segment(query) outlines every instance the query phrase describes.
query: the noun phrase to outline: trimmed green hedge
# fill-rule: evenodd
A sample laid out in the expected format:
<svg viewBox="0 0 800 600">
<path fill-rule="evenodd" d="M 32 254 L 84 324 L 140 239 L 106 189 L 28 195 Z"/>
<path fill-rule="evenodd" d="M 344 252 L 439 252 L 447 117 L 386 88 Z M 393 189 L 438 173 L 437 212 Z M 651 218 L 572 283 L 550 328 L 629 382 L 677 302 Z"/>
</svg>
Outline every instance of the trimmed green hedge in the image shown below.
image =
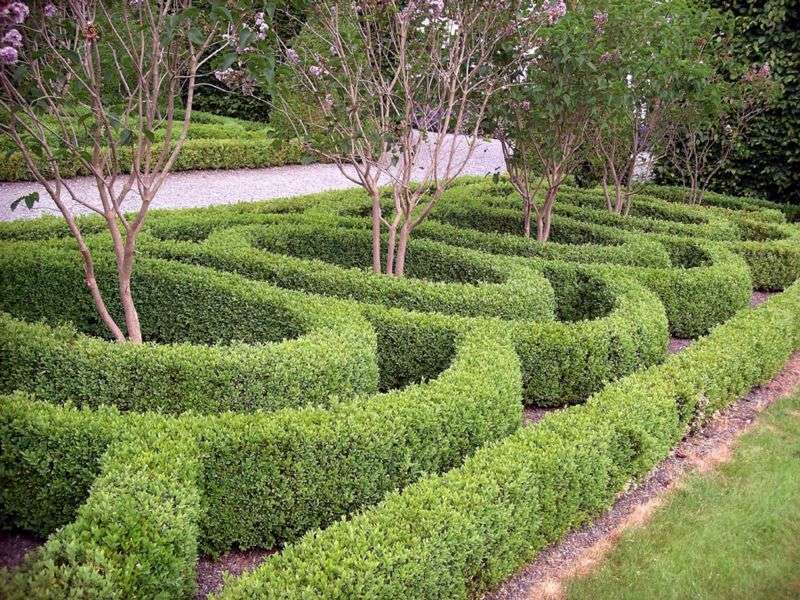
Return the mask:
<svg viewBox="0 0 800 600">
<path fill-rule="evenodd" d="M 379 500 L 387 491 L 407 485 L 424 474 L 453 468 L 478 447 L 508 435 L 520 426 L 521 386 L 518 359 L 504 334 L 489 324 L 473 328 L 456 339 L 456 355 L 451 366 L 435 380 L 383 394 L 333 404 L 327 410 L 319 408 L 201 416 L 185 415 L 168 422 L 192 433 L 199 449 L 200 541 L 203 549 L 220 552 L 235 544 L 244 548 L 256 545 L 267 547 L 325 525 L 350 512 Z M 27 398 L 8 397 L 0 402 L 0 431 L 5 442 L 0 457 L 1 521 L 45 534 L 66 523 L 79 510 L 92 475 L 98 473 L 103 451 L 128 435 L 161 427 L 164 417 L 100 410 L 96 412 L 35 402 Z"/>
<path fill-rule="evenodd" d="M 198 263 L 266 280 L 283 288 L 316 291 L 329 295 L 409 310 L 469 316 L 496 316 L 502 318 L 525 318 L 535 320 L 550 320 L 554 319 L 555 297 L 549 282 L 537 272 L 525 267 L 507 268 L 442 244 L 413 240 L 408 255 L 414 266 L 408 277 L 398 278 L 373 274 L 361 267 L 369 264 L 370 233 L 365 230 L 342 230 L 322 231 L 310 224 L 283 223 L 270 226 L 259 225 L 241 226 L 215 231 L 200 245 L 183 242 L 165 242 L 144 246 L 150 255 Z M 439 273 L 439 281 L 431 281 L 431 273 Z"/>
<path fill-rule="evenodd" d="M 781 211 L 786 217 L 788 221 L 800 221 L 800 207 L 794 204 L 788 204 L 776 202 L 759 198 L 735 196 L 710 191 L 705 194 L 703 201 L 704 205 L 744 211 L 761 212 L 765 209 Z M 677 186 L 672 186 L 649 184 L 643 189 L 646 194 L 659 197 L 669 201 L 682 203 L 686 201 L 687 193 L 684 188 Z"/>
<path fill-rule="evenodd" d="M 195 111 L 186 141 L 172 169 L 177 171 L 199 169 L 228 169 L 276 166 L 300 162 L 304 156 L 300 142 L 275 139 L 264 125 L 229 118 L 203 119 L 202 114 Z M 0 148 L 7 157 L 0 165 L 0 181 L 24 181 L 32 178 L 21 154 L 15 151 L 15 146 L 8 144 L 0 144 Z M 59 168 L 62 176 L 67 177 L 90 174 L 78 163 L 66 159 L 59 161 Z M 131 146 L 122 146 L 117 150 L 122 170 L 129 169 L 131 164 Z M 162 128 L 154 132 L 156 142 L 151 149 L 155 157 L 159 152 L 166 133 Z M 180 133 L 177 127 L 172 134 L 174 139 Z"/>
<path fill-rule="evenodd" d="M 410 280 L 401 283 L 379 276 L 345 270 L 341 267 L 368 264 L 369 232 L 365 230 L 332 229 L 319 232 L 305 226 L 292 225 L 284 227 L 256 226 L 217 231 L 201 243 L 148 241 L 145 252 L 157 256 L 213 266 L 281 286 L 371 303 L 363 310 L 378 334 L 378 348 L 398 346 L 398 333 L 391 318 L 387 318 L 387 307 L 401 306 L 451 314 L 450 318 L 429 316 L 443 334 L 438 340 L 403 340 L 402 346 L 442 355 L 436 348 L 449 345 L 452 334 L 446 331 L 462 331 L 469 321 L 457 315 L 503 317 L 522 361 L 525 402 L 546 407 L 580 402 L 607 382 L 663 359 L 667 338 L 667 326 L 662 306 L 654 296 L 619 273 L 588 265 L 582 266 L 554 261 L 526 261 L 455 248 L 426 240 L 412 240 L 409 247 L 409 264 L 415 264 L 413 272 L 422 276 L 437 271 L 452 280 L 509 279 L 491 295 L 492 285 L 480 285 L 469 294 L 470 287 L 442 284 L 422 286 Z M 398 386 L 404 373 L 421 373 L 414 349 L 408 355 L 379 356 L 382 388 Z M 557 316 L 564 322 L 547 322 L 553 301 L 544 292 L 555 291 Z M 305 259 L 277 255 L 249 247 L 251 242 L 285 254 L 298 255 Z M 523 288 L 533 286 L 538 299 L 531 299 Z M 183 221 L 184 230 L 195 231 L 189 221 Z"/>
<path fill-rule="evenodd" d="M 76 519 L 56 532 L 45 545 L 28 556 L 20 569 L 0 574 L 0 590 L 4 598 L 22 600 L 32 598 L 191 598 L 195 593 L 198 527 L 200 500 L 197 486 L 198 470 L 198 454 L 195 441 L 185 432 L 164 422 L 155 422 L 146 430 L 140 427 L 130 439 L 113 444 L 101 460 L 101 473 L 93 483 L 87 501 L 78 509 Z M 24 404 L 15 406 L 30 409 L 30 399 L 23 399 Z M 91 420 L 79 418 L 87 427 L 92 428 Z"/>
<path fill-rule="evenodd" d="M 701 405 L 707 412 L 723 407 L 754 386 L 772 377 L 800 344 L 800 283 L 757 310 L 746 310 L 685 351 L 661 365 L 633 375 L 605 388 L 586 404 L 548 416 L 538 426 L 525 428 L 501 443 L 482 449 L 463 466 L 442 476 L 431 477 L 390 496 L 373 509 L 318 533 L 311 533 L 253 572 L 230 582 L 217 597 L 228 600 L 240 598 L 399 598 L 463 598 L 475 596 L 506 578 L 548 544 L 603 510 L 630 479 L 640 477 L 655 465 L 681 437 Z"/>
<path fill-rule="evenodd" d="M 207 269 L 143 258 L 138 261 L 133 286 L 145 338 L 162 344 L 122 345 L 81 334 L 74 327 L 95 334 L 103 334 L 84 288 L 81 264 L 74 251 L 24 243 L 1 248 L 0 267 L 5 275 L 0 286 L 0 309 L 26 320 L 71 321 L 74 326 L 57 328 L 20 321 L 0 313 L 0 351 L 7 362 L 0 375 L 0 391 L 27 390 L 56 402 L 74 401 L 92 406 L 111 404 L 126 410 L 178 413 L 189 410 L 204 413 L 228 410 L 244 411 L 327 404 L 332 396 L 347 397 L 376 391 L 378 379 L 375 332 L 359 312 L 345 303 L 290 292 Z M 96 263 L 96 273 L 114 313 L 118 313 L 112 264 L 101 258 Z"/>
<path fill-rule="evenodd" d="M 748 304 L 753 280 L 745 262 L 725 248 L 712 242 L 692 241 L 677 237 L 650 234 L 648 242 L 657 244 L 667 253 L 674 268 L 653 268 L 630 266 L 608 269 L 637 280 L 656 294 L 664 305 L 668 317 L 671 333 L 679 337 L 694 337 L 704 334 Z M 483 231 L 483 243 L 480 248 L 492 252 L 497 246 L 496 239 L 502 243 L 508 233 L 521 231 L 520 210 L 487 207 L 480 204 L 463 202 L 456 206 L 446 206 L 441 213 L 434 211 L 434 216 L 461 227 L 478 228 Z M 606 226 L 554 219 L 554 232 L 573 242 L 597 244 L 643 240 L 642 235 L 630 234 Z M 470 247 L 479 246 L 475 237 L 470 240 Z M 461 237 L 452 237 L 452 243 L 461 244 Z M 755 247 L 755 252 L 764 251 L 762 243 Z M 771 260 L 767 268 L 773 268 L 774 264 Z M 624 248 L 612 244 L 609 248 Z"/>
</svg>

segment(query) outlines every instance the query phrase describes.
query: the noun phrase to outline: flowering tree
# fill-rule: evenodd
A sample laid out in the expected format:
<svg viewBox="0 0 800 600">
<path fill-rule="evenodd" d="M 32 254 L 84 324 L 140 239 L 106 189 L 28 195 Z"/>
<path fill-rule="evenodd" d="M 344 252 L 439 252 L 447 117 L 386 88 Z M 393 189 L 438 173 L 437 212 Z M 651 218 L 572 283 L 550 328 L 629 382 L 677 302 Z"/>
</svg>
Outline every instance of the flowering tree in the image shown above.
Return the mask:
<svg viewBox="0 0 800 600">
<path fill-rule="evenodd" d="M 704 60 L 694 77 L 687 78 L 682 88 L 683 98 L 669 115 L 675 133 L 667 156 L 675 170 L 682 176 L 684 185 L 688 189 L 687 202 L 700 204 L 714 177 L 725 164 L 736 146 L 741 143 L 751 121 L 765 110 L 778 94 L 778 85 L 772 80 L 770 67 L 767 63 L 743 68 L 736 64 L 727 48 L 728 37 L 716 35 L 713 39 L 699 41 Z"/>
<path fill-rule="evenodd" d="M 569 7 L 561 0 L 549 0 L 531 9 L 532 21 L 539 24 L 535 42 L 526 52 L 531 60 L 510 73 L 510 79 L 504 89 L 503 100 L 494 106 L 486 127 L 501 141 L 510 179 L 523 201 L 523 229 L 526 236 L 531 235 L 531 218 L 535 213 L 537 240 L 550 239 L 552 213 L 560 186 L 581 160 L 580 150 L 587 138 L 590 124 L 599 106 L 599 100 L 606 91 L 601 85 L 604 80 L 603 65 L 610 62 L 604 55 L 604 48 L 600 41 L 603 23 L 598 23 L 598 15 L 603 13 L 604 2 L 581 2 Z M 542 199 L 537 198 L 537 193 L 542 186 L 545 192 Z"/>
<path fill-rule="evenodd" d="M 310 114 L 308 105 L 287 100 L 287 95 L 277 95 L 276 108 L 301 138 L 318 140 L 312 150 L 319 156 L 336 164 L 347 178 L 363 187 L 372 200 L 372 269 L 401 277 L 405 270 L 406 250 L 412 232 L 428 215 L 450 182 L 460 174 L 475 148 L 487 108 L 505 81 L 504 72 L 514 61 L 500 66 L 496 59 L 517 28 L 518 4 L 513 0 L 461 0 L 453 3 L 442 0 L 362 0 L 338 2 L 322 1 L 313 8 L 303 35 L 313 43 L 297 48 L 282 44 L 283 69 L 290 74 L 292 98 L 305 97 L 315 110 Z M 384 215 L 380 186 L 391 185 L 393 209 Z M 382 251 L 384 230 L 387 244 L 385 257 Z"/>
<path fill-rule="evenodd" d="M 645 178 L 637 170 L 647 171 L 667 153 L 674 130 L 668 118 L 685 98 L 679 82 L 697 68 L 698 54 L 696 40 L 711 37 L 719 23 L 718 15 L 684 0 L 672 0 L 656 3 L 646 0 L 626 0 L 609 3 L 608 10 L 595 15 L 596 26 L 606 50 L 601 56 L 606 94 L 598 99 L 598 109 L 590 126 L 588 156 L 599 166 L 607 207 L 611 212 L 627 214 L 637 184 Z"/>
<path fill-rule="evenodd" d="M 191 0 L 66 0 L 56 3 L 26 2 L 0 0 L 0 130 L 14 142 L 34 179 L 42 185 L 64 217 L 82 258 L 86 284 L 102 321 L 117 341 L 142 342 L 141 328 L 131 288 L 137 239 L 152 201 L 170 171 L 187 136 L 198 69 L 207 62 L 230 52 L 231 46 L 246 43 L 259 34 L 259 26 L 252 22 L 252 3 L 206 0 L 201 11 Z M 117 281 L 125 328 L 113 318 L 95 278 L 93 256 L 72 210 L 77 204 L 104 218 L 117 267 Z M 81 196 L 58 166 L 64 157 L 84 168 L 95 181 L 100 201 L 93 202 Z M 138 194 L 141 205 L 131 214 L 125 214 L 126 201 Z M 30 209 L 39 196 L 32 195 L 13 202 L 12 209 L 23 200 Z M 182 112 L 176 102 L 184 90 L 187 98 Z M 156 143 L 155 129 L 164 129 L 163 141 Z"/>
</svg>

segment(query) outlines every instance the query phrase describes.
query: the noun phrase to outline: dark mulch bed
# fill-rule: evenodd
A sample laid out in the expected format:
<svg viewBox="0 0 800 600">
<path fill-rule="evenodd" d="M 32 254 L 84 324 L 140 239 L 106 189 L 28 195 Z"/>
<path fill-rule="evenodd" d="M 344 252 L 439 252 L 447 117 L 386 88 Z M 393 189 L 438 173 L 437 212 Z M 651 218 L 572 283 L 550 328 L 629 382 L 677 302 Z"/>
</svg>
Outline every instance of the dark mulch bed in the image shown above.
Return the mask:
<svg viewBox="0 0 800 600">
<path fill-rule="evenodd" d="M 557 408 L 545 408 L 524 406 L 522 417 L 524 426 L 535 424 L 545 417 L 548 414 L 556 410 L 560 410 Z"/>
<path fill-rule="evenodd" d="M 752 426 L 759 413 L 776 401 L 791 394 L 800 384 L 800 352 L 797 352 L 773 380 L 757 388 L 719 414 L 702 429 L 684 439 L 667 459 L 663 461 L 636 487 L 620 495 L 613 507 L 594 522 L 572 533 L 539 553 L 536 559 L 494 591 L 485 595 L 484 600 L 528 600 L 534 598 L 563 598 L 562 582 L 596 563 L 598 557 L 610 548 L 626 526 L 646 519 L 666 492 L 678 483 L 681 477 L 693 470 L 704 472 L 729 457 L 732 445 L 741 434 Z"/>
<path fill-rule="evenodd" d="M 691 345 L 694 341 L 693 339 L 677 338 L 670 338 L 667 350 L 668 354 L 674 354 L 680 352 L 684 350 Z"/>
<path fill-rule="evenodd" d="M 3 530 L 0 533 L 0 567 L 14 568 L 20 565 L 23 561 L 27 553 L 41 546 L 44 542 L 44 540 L 29 533 L 16 530 L 9 531 Z"/>
<path fill-rule="evenodd" d="M 750 304 L 751 307 L 756 307 L 763 303 L 777 292 L 770 292 L 754 291 L 751 297 Z"/>
<path fill-rule="evenodd" d="M 256 568 L 267 559 L 270 555 L 275 554 L 278 550 L 251 549 L 246 551 L 232 550 L 220 556 L 217 560 L 213 560 L 209 557 L 201 557 L 198 562 L 197 569 L 197 600 L 204 600 L 210 595 L 222 589 L 224 582 L 224 575 L 237 576 Z"/>
</svg>

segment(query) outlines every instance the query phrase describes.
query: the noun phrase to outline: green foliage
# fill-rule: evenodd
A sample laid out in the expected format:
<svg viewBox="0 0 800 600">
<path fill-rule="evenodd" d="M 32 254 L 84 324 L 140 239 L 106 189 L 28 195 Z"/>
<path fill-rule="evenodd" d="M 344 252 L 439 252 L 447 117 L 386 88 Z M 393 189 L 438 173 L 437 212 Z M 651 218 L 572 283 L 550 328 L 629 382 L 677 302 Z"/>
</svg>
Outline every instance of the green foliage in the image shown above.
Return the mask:
<svg viewBox="0 0 800 600">
<path fill-rule="evenodd" d="M 748 432 L 737 442 L 732 460 L 716 467 L 712 473 L 693 474 L 665 499 L 665 506 L 657 511 L 645 527 L 631 529 L 599 567 L 586 578 L 572 581 L 569 586 L 568 598 L 631 600 L 663 597 L 666 589 L 671 596 L 722 600 L 734 596 L 757 598 L 792 598 L 797 593 L 796 562 L 800 523 L 796 518 L 800 505 L 800 465 L 796 450 L 800 445 L 800 396 L 796 394 L 767 409 L 752 432 Z"/>
<path fill-rule="evenodd" d="M 200 500 L 197 487 L 198 465 L 197 445 L 192 437 L 164 421 L 147 430 L 137 430 L 135 435 L 110 447 L 101 460 L 101 473 L 92 485 L 91 492 L 77 511 L 76 519 L 59 530 L 17 570 L 5 573 L 0 581 L 0 591 L 5 598 L 58 598 L 189 597 L 194 594 Z"/>
<path fill-rule="evenodd" d="M 797 18 L 800 5 L 797 0 L 774 0 L 765 3 L 748 0 L 712 0 L 711 5 L 734 16 L 736 25 L 733 41 L 734 50 L 740 59 L 748 63 L 769 63 L 775 78 L 782 86 L 782 92 L 776 103 L 766 112 L 753 121 L 744 143 L 739 145 L 729 164 L 723 168 L 713 184 L 717 190 L 731 194 L 761 196 L 777 202 L 800 203 L 800 109 L 796 99 L 800 91 L 800 23 Z M 663 173 L 662 182 L 676 182 L 674 173 Z"/>
<path fill-rule="evenodd" d="M 0 316 L 0 348 L 9 361 L 0 378 L 0 391 L 27 390 L 56 402 L 74 401 L 92 406 L 111 404 L 123 410 L 178 413 L 189 410 L 204 413 L 228 410 L 247 411 L 329 403 L 331 396 L 351 396 L 375 391 L 377 387 L 377 365 L 375 359 L 375 336 L 369 324 L 353 309 L 341 303 L 295 294 L 205 269 L 142 259 L 132 285 L 143 314 L 142 325 L 145 338 L 155 343 L 122 346 L 78 333 L 74 327 L 96 335 L 102 333 L 82 284 L 82 270 L 74 251 L 17 246 L 0 256 L 4 271 L 10 274 L 3 279 L 1 308 L 22 319 L 71 320 L 74 328 L 53 328 Z M 107 261 L 97 263 L 97 274 L 107 298 L 114 301 L 114 267 Z M 64 301 L 75 311 L 72 315 L 62 309 Z"/>
<path fill-rule="evenodd" d="M 515 570 L 547 544 L 604 509 L 619 491 L 658 462 L 685 431 L 771 375 L 800 344 L 800 284 L 783 285 L 798 273 L 797 231 L 774 206 L 688 207 L 647 195 L 637 199 L 628 220 L 602 212 L 602 192 L 566 188 L 552 243 L 542 244 L 519 236 L 519 203 L 504 181 L 464 180 L 453 187 L 410 245 L 410 276 L 402 280 L 370 273 L 368 200 L 352 190 L 260 203 L 151 213 L 139 242 L 133 294 L 142 307 L 143 346 L 111 344 L 83 287 L 74 242 L 60 219 L 0 224 L 0 352 L 9 359 L 0 377 L 0 391 L 27 390 L 36 394 L 0 396 L 0 523 L 51 537 L 18 571 L 0 574 L 0 594 L 14 598 L 64 595 L 191 598 L 197 553 L 291 544 L 255 572 L 227 585 L 222 597 L 462 597 L 479 594 Z M 82 218 L 102 288 L 115 315 L 120 311 L 108 236 L 100 220 Z M 759 309 L 737 311 L 746 305 L 752 282 L 752 276 L 789 289 Z M 565 407 L 533 427 L 519 430 L 521 404 Z M 664 362 L 668 330 L 685 336 L 713 332 Z"/>
<path fill-rule="evenodd" d="M 176 161 L 174 170 L 251 168 L 282 165 L 300 162 L 302 155 L 300 144 L 275 136 L 274 130 L 261 124 L 196 112 L 192 113 L 192 121 L 187 140 Z M 0 150 L 5 158 L 0 167 L 0 181 L 29 180 L 31 176 L 21 155 L 16 151 L 10 138 L 0 143 Z M 77 160 L 67 154 L 58 161 L 61 175 L 65 177 L 89 174 Z M 118 150 L 121 168 L 129 169 L 131 165 L 131 146 L 122 145 Z M 153 133 L 154 142 L 150 151 L 154 157 L 160 152 L 165 133 L 164 129 L 156 129 Z M 177 138 L 179 131 L 176 127 L 172 132 L 173 138 Z"/>
<path fill-rule="evenodd" d="M 394 598 L 398 596 L 456 598 L 473 597 L 510 575 L 548 543 L 602 511 L 629 480 L 644 475 L 683 435 L 700 397 L 706 397 L 713 408 L 722 408 L 751 387 L 773 376 L 800 343 L 800 285 L 796 284 L 780 297 L 754 311 L 744 311 L 699 344 L 659 365 L 608 386 L 585 405 L 550 415 L 535 427 L 524 428 L 501 443 L 482 449 L 459 468 L 444 475 L 428 478 L 390 496 L 376 507 L 290 546 L 252 573 L 230 582 L 217 597 L 229 600 L 240 598 L 302 598 L 311 594 L 331 598 Z"/>
</svg>

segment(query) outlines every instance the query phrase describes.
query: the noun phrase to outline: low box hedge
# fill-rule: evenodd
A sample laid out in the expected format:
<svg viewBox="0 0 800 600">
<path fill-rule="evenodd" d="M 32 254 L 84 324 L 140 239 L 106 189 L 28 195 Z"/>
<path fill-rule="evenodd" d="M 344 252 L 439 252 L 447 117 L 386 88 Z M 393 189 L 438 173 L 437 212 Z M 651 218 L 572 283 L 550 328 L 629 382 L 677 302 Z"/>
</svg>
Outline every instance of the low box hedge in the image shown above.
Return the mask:
<svg viewBox="0 0 800 600">
<path fill-rule="evenodd" d="M 150 343 L 125 346 L 79 333 L 103 334 L 84 287 L 80 261 L 73 250 L 21 243 L 0 246 L 0 267 L 6 275 L 0 285 L 0 308 L 18 317 L 0 314 L 0 352 L 8 362 L 0 374 L 0 391 L 27 390 L 57 402 L 73 401 L 93 406 L 112 404 L 124 410 L 207 413 L 233 409 L 241 411 L 327 404 L 333 396 L 346 397 L 377 391 L 378 375 L 375 332 L 358 310 L 342 302 L 294 293 L 200 267 L 142 258 L 138 261 L 132 288 L 141 316 L 143 335 Z M 100 255 L 95 270 L 113 314 L 119 311 L 113 265 Z M 37 319 L 54 324 L 67 319 L 73 326 L 53 328 Z"/>
<path fill-rule="evenodd" d="M 450 367 L 436 379 L 402 389 L 319 408 L 200 416 L 189 414 L 168 419 L 149 413 L 123 413 L 103 407 L 96 412 L 11 396 L 0 401 L 0 428 L 5 441 L 0 458 L 0 481 L 2 492 L 2 521 L 47 535 L 80 512 L 91 476 L 100 470 L 102 453 L 136 432 L 162 428 L 163 423 L 190 432 L 199 450 L 200 544 L 205 550 L 220 552 L 235 544 L 245 548 L 255 545 L 267 547 L 298 536 L 311 528 L 325 526 L 343 515 L 379 500 L 387 491 L 407 485 L 426 473 L 450 470 L 481 445 L 505 437 L 520 426 L 521 386 L 518 360 L 505 334 L 489 324 L 476 327 L 456 339 L 456 355 Z M 407 312 L 397 318 L 414 318 Z"/>
<path fill-rule="evenodd" d="M 667 340 L 667 326 L 662 307 L 656 298 L 625 276 L 589 265 L 580 266 L 556 261 L 531 261 L 490 255 L 412 238 L 409 250 L 417 275 L 438 269 L 453 279 L 474 281 L 510 273 L 507 284 L 497 287 L 495 304 L 488 305 L 490 286 L 481 285 L 471 294 L 463 293 L 470 288 L 444 286 L 427 290 L 427 307 L 416 294 L 413 305 L 409 300 L 411 281 L 398 284 L 381 276 L 344 271 L 341 266 L 362 265 L 368 260 L 369 231 L 337 228 L 314 234 L 311 228 L 293 225 L 281 229 L 263 225 L 217 231 L 200 244 L 181 242 L 148 242 L 144 251 L 160 257 L 208 265 L 303 291 L 359 300 L 367 305 L 362 309 L 378 334 L 378 348 L 409 347 L 408 354 L 379 355 L 382 388 L 401 386 L 411 372 L 418 378 L 427 376 L 419 363 L 435 362 L 432 357 L 447 355 L 435 349 L 449 346 L 453 331 L 462 331 L 470 321 L 458 316 L 482 314 L 504 318 L 522 362 L 525 403 L 546 406 L 579 403 L 606 382 L 663 359 Z M 408 339 L 409 330 L 396 331 L 386 315 L 387 308 L 396 306 L 432 310 L 443 313 L 442 317 L 429 316 L 441 333 L 439 339 Z M 553 302 L 540 291 L 543 280 L 556 294 L 556 314 L 564 322 L 548 323 L 542 305 L 549 313 Z M 510 297 L 529 298 L 518 286 L 530 286 L 532 282 L 539 297 L 518 305 Z M 245 247 L 252 240 L 273 250 L 306 257 L 292 258 Z M 431 358 L 420 361 L 416 353 L 424 348 Z M 184 221 L 185 230 L 195 230 L 188 221 Z M 438 289 L 438 298 L 430 293 Z"/>
<path fill-rule="evenodd" d="M 712 410 L 723 407 L 754 386 L 773 376 L 800 345 L 800 283 L 795 285 L 757 310 L 746 310 L 683 353 L 673 357 L 664 364 L 633 375 L 605 388 L 583 405 L 548 416 L 538 425 L 523 429 L 502 442 L 479 450 L 465 465 L 442 476 L 429 477 L 390 497 L 374 508 L 320 532 L 311 533 L 250 573 L 230 582 L 217 597 L 226 600 L 241 598 L 395 598 L 401 596 L 420 598 L 473 598 L 506 578 L 548 544 L 603 510 L 630 479 L 640 477 L 655 465 L 683 435 L 700 399 Z"/>
<path fill-rule="evenodd" d="M 23 600 L 32 598 L 191 598 L 195 594 L 198 527 L 200 507 L 198 488 L 198 455 L 195 441 L 187 432 L 162 421 L 153 421 L 147 430 L 140 428 L 111 445 L 101 460 L 101 473 L 93 483 L 86 502 L 79 508 L 75 519 L 51 536 L 43 547 L 31 553 L 21 568 L 0 575 L 0 591 L 5 599 Z"/>
</svg>

